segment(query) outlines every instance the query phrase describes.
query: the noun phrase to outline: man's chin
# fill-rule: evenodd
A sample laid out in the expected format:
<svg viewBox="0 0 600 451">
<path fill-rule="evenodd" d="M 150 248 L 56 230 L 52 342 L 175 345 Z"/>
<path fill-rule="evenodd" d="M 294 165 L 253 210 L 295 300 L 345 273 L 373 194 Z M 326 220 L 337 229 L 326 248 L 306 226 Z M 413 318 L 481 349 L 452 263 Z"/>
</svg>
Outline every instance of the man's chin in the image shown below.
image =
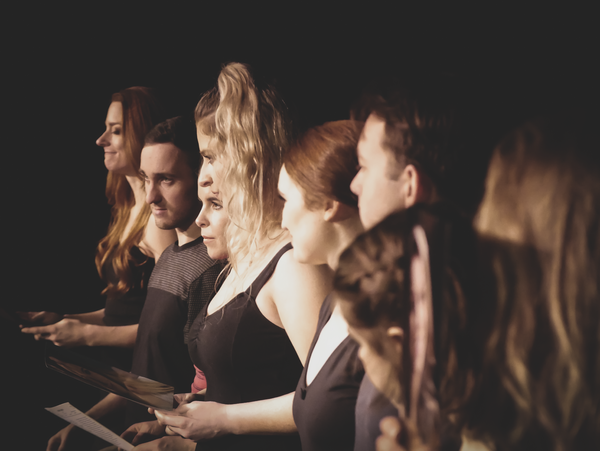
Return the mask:
<svg viewBox="0 0 600 451">
<path fill-rule="evenodd" d="M 158 228 L 164 230 L 171 230 L 175 228 L 175 227 L 172 223 L 162 220 L 160 221 L 155 219 L 155 223 Z"/>
</svg>

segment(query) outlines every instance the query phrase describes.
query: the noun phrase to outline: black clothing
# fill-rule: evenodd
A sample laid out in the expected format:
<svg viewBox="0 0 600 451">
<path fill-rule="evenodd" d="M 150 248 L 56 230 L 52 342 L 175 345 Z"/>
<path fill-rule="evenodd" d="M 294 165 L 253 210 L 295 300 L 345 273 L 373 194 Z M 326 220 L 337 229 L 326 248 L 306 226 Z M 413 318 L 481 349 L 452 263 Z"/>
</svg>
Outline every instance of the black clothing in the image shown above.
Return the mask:
<svg viewBox="0 0 600 451">
<path fill-rule="evenodd" d="M 207 382 L 206 400 L 226 404 L 235 404 L 273 398 L 292 392 L 295 388 L 302 369 L 302 365 L 284 329 L 277 326 L 265 318 L 256 304 L 256 296 L 271 277 L 281 256 L 291 248 L 291 244 L 287 244 L 276 255 L 246 291 L 237 295 L 220 309 L 207 316 L 208 305 L 201 311 L 190 330 L 189 349 L 192 360 L 197 367 L 204 372 Z M 301 449 L 298 434 L 285 435 L 230 435 L 215 439 L 198 442 L 196 450 L 279 450 Z"/>
<path fill-rule="evenodd" d="M 131 372 L 175 387 L 175 393 L 188 393 L 195 373 L 184 338 L 184 327 L 188 319 L 188 303 L 191 298 L 197 298 L 197 302 L 206 305 L 212 297 L 216 279 L 222 268 L 222 263 L 211 259 L 201 237 L 180 247 L 176 242 L 165 249 L 156 265 L 149 281 L 147 298 L 140 319 Z"/>
<path fill-rule="evenodd" d="M 106 301 L 103 322 L 108 326 L 120 326 L 138 324 L 146 297 L 149 278 L 154 267 L 154 259 L 143 254 L 137 246 L 134 246 L 130 252 L 133 259 L 129 261 L 132 275 L 133 286 L 124 294 L 116 295 L 108 295 Z M 108 258 L 104 266 L 104 272 L 108 280 L 116 285 L 119 281 L 112 265 L 112 260 Z"/>
<path fill-rule="evenodd" d="M 149 281 L 147 296 L 141 316 L 133 356 L 131 372 L 174 387 L 174 393 L 188 393 L 195 373 L 184 339 L 184 327 L 188 319 L 188 303 L 190 299 L 206 305 L 212 297 L 217 276 L 223 267 L 223 263 L 210 258 L 201 236 L 195 240 L 180 246 L 176 242 L 165 249 L 155 266 Z M 128 422 L 133 423 L 152 419 L 143 406 L 131 405 L 128 411 Z"/>
<path fill-rule="evenodd" d="M 326 361 L 309 385 L 306 384 L 306 374 L 314 348 L 322 330 L 331 317 L 332 309 L 332 296 L 328 295 L 321 308 L 317 330 L 310 349 L 306 364 L 297 386 L 293 406 L 294 419 L 299 432 L 303 451 L 350 451 L 354 449 L 355 427 L 355 405 L 360 383 L 365 373 L 358 357 L 358 344 L 349 336 L 342 341 Z"/>
<path fill-rule="evenodd" d="M 369 377 L 365 374 L 359 389 L 356 405 L 356 430 L 354 451 L 376 451 L 375 441 L 381 434 L 379 426 L 381 419 L 388 416 L 394 416 L 398 417 L 398 412 L 394 405 L 373 385 Z"/>
<path fill-rule="evenodd" d="M 106 326 L 121 326 L 138 324 L 147 294 L 148 283 L 155 263 L 154 259 L 143 254 L 138 247 L 134 246 L 130 252 L 133 259 L 128 262 L 132 273 L 133 286 L 124 294 L 112 295 L 107 295 L 105 305 L 103 321 Z M 126 371 L 130 371 L 133 357 L 133 350 L 129 348 L 101 347 L 102 360 L 106 363 Z M 107 258 L 104 265 L 103 271 L 109 281 L 116 285 L 119 281 L 112 265 L 112 258 Z"/>
</svg>

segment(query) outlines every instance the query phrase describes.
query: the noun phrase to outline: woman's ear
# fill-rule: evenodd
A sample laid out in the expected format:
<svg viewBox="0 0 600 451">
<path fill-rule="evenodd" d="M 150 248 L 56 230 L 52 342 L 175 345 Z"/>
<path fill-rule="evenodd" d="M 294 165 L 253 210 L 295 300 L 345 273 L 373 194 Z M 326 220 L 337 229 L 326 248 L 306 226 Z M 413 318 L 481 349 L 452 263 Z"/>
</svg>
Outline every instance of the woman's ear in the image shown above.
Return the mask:
<svg viewBox="0 0 600 451">
<path fill-rule="evenodd" d="M 356 214 L 356 209 L 349 206 L 338 201 L 332 200 L 328 200 L 325 206 L 324 220 L 328 222 L 336 222 L 344 220 Z"/>
<path fill-rule="evenodd" d="M 402 348 L 404 337 L 404 333 L 403 329 L 397 326 L 392 326 L 387 329 L 387 335 L 391 340 L 392 344 L 398 356 L 402 352 Z"/>
</svg>

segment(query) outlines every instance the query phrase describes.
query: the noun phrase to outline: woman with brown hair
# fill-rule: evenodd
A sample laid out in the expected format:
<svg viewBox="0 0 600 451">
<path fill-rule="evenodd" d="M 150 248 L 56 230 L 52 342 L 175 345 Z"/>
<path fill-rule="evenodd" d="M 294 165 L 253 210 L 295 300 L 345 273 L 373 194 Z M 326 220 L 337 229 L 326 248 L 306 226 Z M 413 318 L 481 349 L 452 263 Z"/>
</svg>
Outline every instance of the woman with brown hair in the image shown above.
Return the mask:
<svg viewBox="0 0 600 451">
<path fill-rule="evenodd" d="M 453 416 L 464 404 L 468 385 L 472 379 L 472 345 L 469 341 L 469 318 L 477 317 L 475 275 L 476 255 L 475 236 L 468 221 L 443 204 L 418 205 L 391 215 L 356 239 L 341 255 L 334 279 L 334 293 L 352 335 L 360 345 L 359 354 L 367 374 L 377 389 L 390 399 L 397 409 L 405 435 L 399 438 L 400 445 L 413 450 L 416 442 L 428 449 L 457 450 L 460 446 L 460 432 L 453 424 Z"/>
<path fill-rule="evenodd" d="M 193 363 L 205 374 L 207 388 L 204 402 L 190 396 L 184 398 L 176 411 L 156 413 L 163 431 L 197 441 L 197 445 L 188 441 L 178 440 L 182 449 L 223 450 L 290 450 L 301 449 L 292 414 L 293 393 L 304 364 L 316 326 L 319 307 L 330 288 L 330 270 L 325 267 L 299 264 L 294 258 L 289 235 L 281 226 L 283 202 L 278 198 L 277 181 L 283 158 L 289 147 L 290 132 L 284 104 L 273 89 L 257 85 L 247 66 L 231 62 L 219 74 L 218 87 L 200 99 L 196 112 L 199 147 L 204 160 L 199 179 L 200 188 L 211 190 L 222 202 L 229 218 L 224 234 L 230 266 L 215 296 L 198 315 L 190 331 L 189 348 Z M 140 449 L 160 449 L 160 441 L 140 445 Z M 205 236 L 209 250 L 215 236 Z M 199 226 L 208 226 L 201 214 Z M 135 429 L 153 427 L 143 424 Z"/>
<path fill-rule="evenodd" d="M 294 144 L 284 160 L 279 179 L 279 191 L 285 202 L 281 224 L 290 232 L 294 249 L 294 257 L 298 262 L 311 264 L 326 264 L 332 271 L 336 268 L 339 255 L 363 230 L 358 211 L 357 198 L 350 190 L 350 183 L 357 171 L 356 149 L 362 123 L 346 120 L 327 123 L 309 130 Z M 348 325 L 329 294 L 321 307 L 317 330 L 295 393 L 293 408 L 294 416 L 304 451 L 316 451 L 353 450 L 355 434 L 355 406 L 359 387 L 364 373 L 357 356 L 358 345 L 348 334 Z"/>
<path fill-rule="evenodd" d="M 144 303 L 147 283 L 154 264 L 164 249 L 175 240 L 174 232 L 158 229 L 146 203 L 143 182 L 139 175 L 140 156 L 146 133 L 162 119 L 161 109 L 151 89 L 143 87 L 132 87 L 113 94 L 106 118 L 106 129 L 96 142 L 104 151 L 104 163 L 108 170 L 106 190 L 108 201 L 112 206 L 110 223 L 107 234 L 99 243 L 96 253 L 96 266 L 101 278 L 108 284 L 102 293 L 107 296 L 105 308 L 94 312 L 66 315 L 47 312 L 30 312 L 24 315 L 24 319 L 50 325 L 24 328 L 22 332 L 35 334 L 36 339 L 48 340 L 59 346 L 107 346 L 123 348 L 133 348 L 137 331 L 137 323 Z M 114 363 L 129 371 L 131 355 L 129 351 Z"/>
<path fill-rule="evenodd" d="M 495 312 L 483 355 L 485 364 L 481 382 L 476 388 L 465 418 L 465 436 L 497 450 L 596 450 L 600 448 L 600 169 L 598 154 L 597 123 L 592 117 L 573 116 L 532 121 L 512 133 L 495 149 L 488 172 L 485 195 L 475 221 L 476 227 L 483 240 L 494 280 L 492 294 L 484 298 Z"/>
</svg>

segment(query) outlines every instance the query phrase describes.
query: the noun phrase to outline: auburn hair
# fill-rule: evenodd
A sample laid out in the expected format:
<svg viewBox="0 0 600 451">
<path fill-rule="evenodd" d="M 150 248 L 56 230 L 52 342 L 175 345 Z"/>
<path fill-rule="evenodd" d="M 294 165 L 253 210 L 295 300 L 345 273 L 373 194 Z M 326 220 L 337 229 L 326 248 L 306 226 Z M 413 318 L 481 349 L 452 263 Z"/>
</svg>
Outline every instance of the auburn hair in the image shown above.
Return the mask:
<svg viewBox="0 0 600 451">
<path fill-rule="evenodd" d="M 127 292 L 133 285 L 130 263 L 134 261 L 130 250 L 139 244 L 143 238 L 145 229 L 151 213 L 149 206 L 144 203 L 127 236 L 123 236 L 126 227 L 133 207 L 135 203 L 134 194 L 125 176 L 108 171 L 105 194 L 111 207 L 111 217 L 107 235 L 101 239 L 97 247 L 95 261 L 96 267 L 100 277 L 108 284 L 102 293 L 114 296 Z M 145 87 L 130 87 L 112 95 L 111 102 L 121 102 L 123 112 L 122 127 L 122 132 L 124 139 L 124 150 L 128 161 L 135 170 L 139 170 L 141 155 L 145 137 L 152 127 L 163 119 L 160 105 L 152 89 Z M 113 283 L 107 276 L 106 267 L 110 263 L 118 279 L 118 283 Z"/>
<path fill-rule="evenodd" d="M 362 126 L 361 122 L 349 120 L 341 120 L 324 124 L 310 129 L 301 136 L 291 147 L 284 159 L 284 163 L 286 171 L 292 180 L 298 185 L 302 192 L 306 206 L 313 210 L 322 207 L 326 199 L 332 199 L 347 205 L 358 208 L 358 198 L 350 189 L 350 185 L 357 172 L 358 162 L 356 149 Z"/>
</svg>

